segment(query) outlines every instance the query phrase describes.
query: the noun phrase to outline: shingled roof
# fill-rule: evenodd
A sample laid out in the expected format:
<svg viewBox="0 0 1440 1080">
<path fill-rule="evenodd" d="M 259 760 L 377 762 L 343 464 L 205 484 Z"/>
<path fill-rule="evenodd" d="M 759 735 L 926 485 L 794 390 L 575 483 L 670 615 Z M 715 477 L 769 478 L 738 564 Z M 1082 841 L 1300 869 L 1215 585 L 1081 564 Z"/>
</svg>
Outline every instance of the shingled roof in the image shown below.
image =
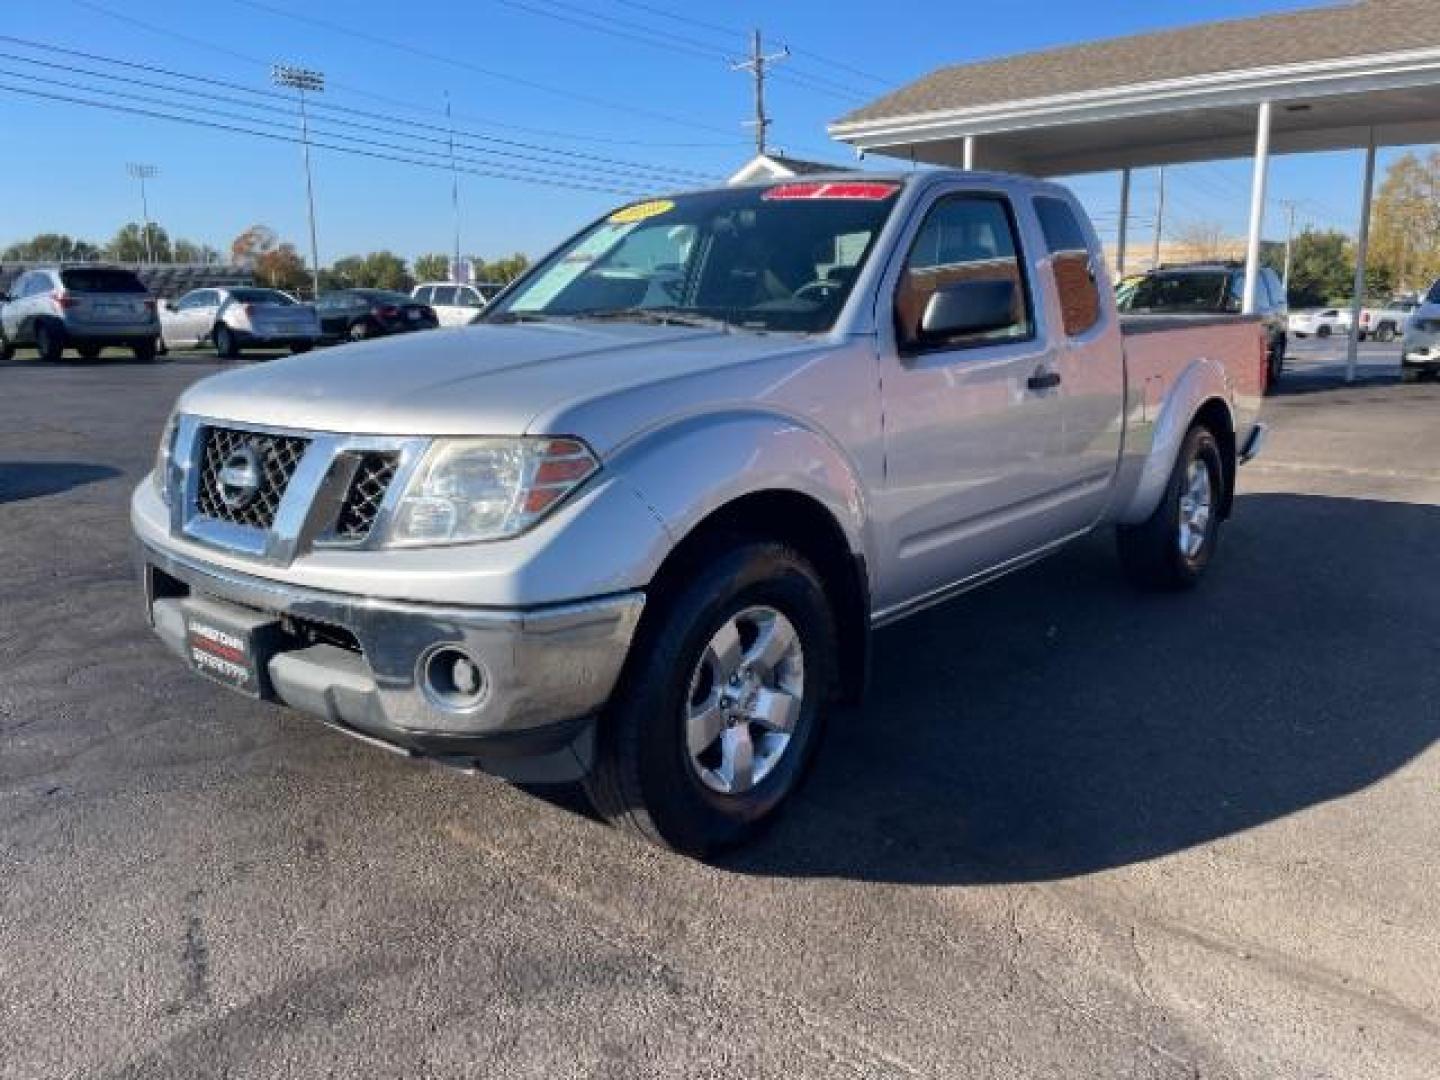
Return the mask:
<svg viewBox="0 0 1440 1080">
<path fill-rule="evenodd" d="M 840 118 L 833 127 L 840 130 L 848 125 L 1028 99 L 1080 93 L 1119 86 L 1440 46 L 1440 4 L 1435 0 L 1364 0 L 1294 13 L 1262 16 L 1123 37 L 943 68 Z"/>
</svg>

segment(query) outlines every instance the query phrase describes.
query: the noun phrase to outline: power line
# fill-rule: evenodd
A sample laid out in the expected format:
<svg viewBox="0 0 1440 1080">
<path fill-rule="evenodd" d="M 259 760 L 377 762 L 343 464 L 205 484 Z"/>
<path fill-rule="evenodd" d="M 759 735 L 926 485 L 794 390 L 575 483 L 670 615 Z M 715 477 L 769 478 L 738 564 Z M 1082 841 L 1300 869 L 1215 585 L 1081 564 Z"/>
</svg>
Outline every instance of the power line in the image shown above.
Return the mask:
<svg viewBox="0 0 1440 1080">
<path fill-rule="evenodd" d="M 614 3 L 684 24 L 705 29 L 734 38 L 745 39 L 749 32 L 741 28 L 708 22 L 688 15 L 684 15 L 641 0 L 610 0 Z M 843 61 L 835 60 L 817 52 L 795 48 L 794 54 L 857 76 L 865 78 L 886 87 L 894 87 L 894 81 L 861 69 Z"/>
<path fill-rule="evenodd" d="M 503 72 L 397 40 L 378 36 L 351 27 L 276 7 L 260 0 L 229 0 L 232 3 L 365 41 L 374 45 L 476 73 L 482 76 L 597 107 L 623 113 L 631 118 L 641 116 L 670 124 L 708 131 L 724 135 L 729 133 L 717 126 L 656 110 L 615 102 Z"/>
<path fill-rule="evenodd" d="M 0 74 L 13 78 L 29 79 L 49 86 L 93 94 L 100 94 L 170 109 L 178 109 L 226 120 L 277 127 L 289 127 L 289 119 L 274 120 L 193 104 L 178 102 L 109 87 L 95 87 L 55 78 L 0 69 Z M 601 188 L 597 190 L 624 190 L 628 193 L 638 193 L 648 189 L 642 185 L 643 178 L 595 176 L 593 172 L 578 175 L 564 167 L 558 172 L 521 165 L 517 166 L 502 163 L 510 179 L 561 179 L 588 185 L 597 180 L 615 185 L 630 181 L 629 188 Z M 348 143 L 422 157 L 442 157 L 440 152 L 423 150 L 338 132 L 321 130 L 327 139 L 338 139 Z M 498 167 L 495 162 L 458 155 L 457 160 L 490 168 Z M 239 107 L 285 114 L 283 109 L 240 102 Z M 382 134 L 401 134 L 354 124 L 347 125 Z M 444 142 L 415 136 L 402 136 L 429 142 Z M 325 119 L 322 123 L 347 123 Z M 217 95 L 204 95 L 213 100 Z M 348 149 L 327 145 L 332 149 Z"/>
<path fill-rule="evenodd" d="M 601 136 L 502 121 L 458 112 L 453 112 L 453 118 L 486 127 L 522 132 L 565 141 L 593 144 L 672 149 L 723 148 L 732 146 L 738 140 L 698 142 L 657 141 Z M 156 35 L 166 37 L 215 52 L 252 65 L 268 68 L 270 61 L 248 54 L 110 9 L 90 0 L 69 0 L 73 4 Z M 441 111 L 429 105 L 372 91 L 351 84 L 330 80 L 333 87 L 351 94 L 425 115 L 441 116 Z"/>
<path fill-rule="evenodd" d="M 198 119 L 169 113 L 58 94 L 0 83 L 0 90 L 36 98 L 78 105 L 106 111 L 170 121 L 194 127 L 250 136 L 280 142 L 299 145 L 299 137 Z M 564 188 L 630 196 L 639 193 L 633 189 L 530 176 L 522 176 L 496 169 L 480 169 L 469 167 L 459 170 L 465 173 L 512 181 L 535 183 Z M 428 162 L 396 154 L 382 153 L 312 140 L 314 146 L 356 156 L 441 170 L 447 169 L 448 165 L 442 162 Z"/>
<path fill-rule="evenodd" d="M 573 168 L 572 159 L 596 171 L 647 174 L 667 182 L 679 180 L 713 180 L 714 176 L 686 169 L 652 166 L 637 162 L 460 131 L 464 135 L 477 141 L 507 148 L 496 150 L 464 143 L 459 144 L 478 152 Z M 0 34 L 0 41 L 14 42 L 29 48 L 187 82 L 194 82 L 285 104 L 285 112 L 289 112 L 289 102 L 285 95 L 228 81 L 46 44 Z M 186 86 L 181 90 L 148 80 L 130 78 L 103 71 L 59 64 L 0 51 L 1 57 L 33 65 L 138 85 L 173 93 L 178 92 L 253 109 L 274 107 L 239 101 L 225 95 L 209 93 Z M 405 131 L 388 131 L 384 133 L 423 141 L 424 137 L 413 134 L 407 129 L 414 128 L 449 135 L 448 128 L 407 119 L 316 101 L 315 106 L 324 111 L 404 126 Z M 327 121 L 364 130 L 375 130 L 362 124 L 326 117 Z M 513 151 L 528 151 L 559 159 L 552 161 Z"/>
</svg>

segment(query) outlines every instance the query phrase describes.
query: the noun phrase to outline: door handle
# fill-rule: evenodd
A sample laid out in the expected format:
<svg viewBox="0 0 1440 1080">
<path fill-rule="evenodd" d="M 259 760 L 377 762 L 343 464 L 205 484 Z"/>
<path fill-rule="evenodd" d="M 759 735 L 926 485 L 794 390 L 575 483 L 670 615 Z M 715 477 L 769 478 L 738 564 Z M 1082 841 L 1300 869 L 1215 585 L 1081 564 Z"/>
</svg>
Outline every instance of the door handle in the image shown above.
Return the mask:
<svg viewBox="0 0 1440 1080">
<path fill-rule="evenodd" d="M 1061 384 L 1062 378 L 1058 372 L 1050 371 L 1046 372 L 1037 372 L 1029 377 L 1026 384 L 1028 389 L 1037 391 L 1054 388 Z"/>
</svg>

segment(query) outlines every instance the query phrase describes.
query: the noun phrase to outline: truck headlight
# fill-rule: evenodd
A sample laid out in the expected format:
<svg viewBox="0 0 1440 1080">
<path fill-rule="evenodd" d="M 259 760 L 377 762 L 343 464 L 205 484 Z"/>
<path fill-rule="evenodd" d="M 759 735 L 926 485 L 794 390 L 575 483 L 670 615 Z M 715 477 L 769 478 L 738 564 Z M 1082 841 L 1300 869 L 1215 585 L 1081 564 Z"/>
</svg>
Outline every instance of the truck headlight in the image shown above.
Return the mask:
<svg viewBox="0 0 1440 1080">
<path fill-rule="evenodd" d="M 152 481 L 159 497 L 168 506 L 171 498 L 170 485 L 170 477 L 174 446 L 178 429 L 178 411 L 172 411 L 166 421 L 157 447 L 152 474 Z"/>
<path fill-rule="evenodd" d="M 450 544 L 504 539 L 521 533 L 553 509 L 600 467 L 596 458 L 581 440 L 566 437 L 481 438 L 436 439 L 398 500 L 386 540 L 393 547 Z"/>
</svg>

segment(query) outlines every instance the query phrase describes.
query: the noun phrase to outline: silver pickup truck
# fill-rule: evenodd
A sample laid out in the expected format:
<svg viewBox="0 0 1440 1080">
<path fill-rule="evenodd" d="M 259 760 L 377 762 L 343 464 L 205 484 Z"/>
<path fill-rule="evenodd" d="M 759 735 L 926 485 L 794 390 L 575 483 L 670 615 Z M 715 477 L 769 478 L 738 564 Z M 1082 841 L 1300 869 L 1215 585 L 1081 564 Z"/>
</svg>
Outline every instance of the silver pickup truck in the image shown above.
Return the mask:
<svg viewBox="0 0 1440 1080">
<path fill-rule="evenodd" d="M 206 378 L 183 394 L 161 438 L 154 470 L 132 497 L 150 619 L 159 636 L 198 672 L 245 694 L 278 701 L 376 745 L 529 782 L 581 780 L 601 813 L 659 843 L 701 855 L 746 839 L 792 794 L 814 756 L 831 705 L 863 693 L 871 631 L 1022 566 L 1101 526 L 1116 526 L 1123 566 L 1145 588 L 1187 588 L 1203 574 L 1232 505 L 1237 465 L 1259 451 L 1266 344 L 1258 321 L 1235 316 L 1118 319 L 1094 232 L 1073 197 L 1060 186 L 1000 174 L 931 172 L 846 174 L 675 195 L 626 206 L 586 227 L 494 300 L 480 325 L 353 345 Z"/>
</svg>

